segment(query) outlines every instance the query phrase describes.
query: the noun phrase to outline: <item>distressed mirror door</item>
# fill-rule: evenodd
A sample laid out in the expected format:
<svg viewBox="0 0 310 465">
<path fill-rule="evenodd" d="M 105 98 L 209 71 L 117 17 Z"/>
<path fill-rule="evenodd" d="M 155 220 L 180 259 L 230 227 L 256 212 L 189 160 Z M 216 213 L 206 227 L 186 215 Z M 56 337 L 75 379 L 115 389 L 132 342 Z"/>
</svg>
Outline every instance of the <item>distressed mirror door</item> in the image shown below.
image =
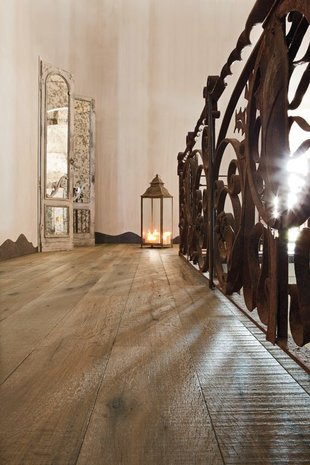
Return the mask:
<svg viewBox="0 0 310 465">
<path fill-rule="evenodd" d="M 40 251 L 59 250 L 67 250 L 73 248 L 73 237 L 72 176 L 71 163 L 73 163 L 72 154 L 73 121 L 73 77 L 68 73 L 41 62 L 41 149 L 40 162 L 41 166 L 40 173 Z"/>
<path fill-rule="evenodd" d="M 95 136 L 95 119 L 94 100 L 89 98 L 76 96 L 74 99 L 74 160 L 72 165 L 73 179 L 73 237 L 74 245 L 80 246 L 87 245 L 94 245 L 94 230 L 95 198 L 94 184 L 95 180 L 95 158 L 94 154 Z"/>
</svg>

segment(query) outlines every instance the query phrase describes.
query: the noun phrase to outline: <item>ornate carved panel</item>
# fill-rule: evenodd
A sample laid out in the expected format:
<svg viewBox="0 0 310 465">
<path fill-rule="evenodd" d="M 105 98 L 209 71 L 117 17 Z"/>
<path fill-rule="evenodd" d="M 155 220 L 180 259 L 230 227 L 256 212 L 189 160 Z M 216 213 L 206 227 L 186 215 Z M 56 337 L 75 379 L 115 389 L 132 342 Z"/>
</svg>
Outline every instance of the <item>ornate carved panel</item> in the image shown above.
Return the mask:
<svg viewBox="0 0 310 465">
<path fill-rule="evenodd" d="M 180 182 L 180 253 L 186 256 L 204 272 L 208 272 L 211 287 L 215 283 L 226 294 L 240 293 L 249 312 L 257 313 L 269 340 L 274 341 L 287 338 L 287 328 L 299 347 L 310 342 L 310 272 L 309 268 L 310 240 L 308 223 L 310 214 L 310 123 L 310 92 L 309 88 L 310 68 L 309 38 L 310 3 L 297 0 L 262 1 L 257 0 L 235 47 L 218 76 L 210 76 L 204 90 L 205 104 L 193 132 L 188 133 L 185 151 L 178 154 L 178 171 Z M 234 61 L 241 60 L 242 49 L 250 44 L 249 35 L 255 23 L 263 23 L 263 30 L 248 59 L 231 94 L 227 108 L 221 116 L 217 110 L 217 104 L 226 88 L 225 80 Z M 289 247 L 289 234 L 294 226 L 298 237 L 295 248 Z M 289 261 L 294 261 L 294 282 L 289 281 Z M 201 151 L 195 147 L 201 138 Z M 214 137 L 218 125 L 218 138 Z"/>
<path fill-rule="evenodd" d="M 74 99 L 74 156 L 72 161 L 73 183 L 73 206 L 74 210 L 73 215 L 74 225 L 73 223 L 74 241 L 74 245 L 90 245 L 94 244 L 95 193 L 95 153 L 94 149 L 95 145 L 95 121 L 94 100 L 90 98 L 76 96 Z"/>
<path fill-rule="evenodd" d="M 73 231 L 75 234 L 79 234 L 90 233 L 90 210 L 86 209 L 74 209 L 73 222 Z"/>
<path fill-rule="evenodd" d="M 75 138 L 74 157 L 74 162 L 73 177 L 74 175 L 73 188 L 74 202 L 81 203 L 85 202 L 86 203 L 90 202 L 91 174 L 90 170 L 91 166 L 90 154 L 91 134 L 91 122 L 92 102 L 90 101 L 76 98 L 74 101 L 75 112 L 74 123 Z"/>
</svg>

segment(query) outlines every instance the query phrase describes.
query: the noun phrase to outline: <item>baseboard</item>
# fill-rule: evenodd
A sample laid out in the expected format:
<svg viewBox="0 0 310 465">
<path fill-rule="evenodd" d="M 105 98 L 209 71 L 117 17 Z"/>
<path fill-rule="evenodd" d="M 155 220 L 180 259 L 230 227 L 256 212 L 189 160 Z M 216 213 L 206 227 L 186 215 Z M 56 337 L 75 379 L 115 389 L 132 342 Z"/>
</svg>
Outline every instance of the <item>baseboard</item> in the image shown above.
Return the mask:
<svg viewBox="0 0 310 465">
<path fill-rule="evenodd" d="M 9 239 L 2 243 L 0 247 L 0 260 L 4 260 L 6 259 L 13 258 L 38 252 L 38 247 L 34 247 L 32 243 L 28 241 L 24 234 L 21 234 L 15 242 Z"/>
<path fill-rule="evenodd" d="M 117 235 L 110 235 L 98 232 L 95 232 L 95 243 L 97 244 L 108 243 L 122 243 L 139 244 L 141 243 L 141 239 L 139 235 L 135 233 L 131 232 L 127 232 Z M 179 244 L 180 240 L 179 236 L 176 236 L 173 240 L 174 245 L 175 244 Z"/>
<path fill-rule="evenodd" d="M 96 244 L 109 243 L 123 243 L 140 244 L 140 236 L 132 232 L 127 232 L 117 235 L 110 235 L 98 232 L 95 232 L 95 242 Z"/>
</svg>

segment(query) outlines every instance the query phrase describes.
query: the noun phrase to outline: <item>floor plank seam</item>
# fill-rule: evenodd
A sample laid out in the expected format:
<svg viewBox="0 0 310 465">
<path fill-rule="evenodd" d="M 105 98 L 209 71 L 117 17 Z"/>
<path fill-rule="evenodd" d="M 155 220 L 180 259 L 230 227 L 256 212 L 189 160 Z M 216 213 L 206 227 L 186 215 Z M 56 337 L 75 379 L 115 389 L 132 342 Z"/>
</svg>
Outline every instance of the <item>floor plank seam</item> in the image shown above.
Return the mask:
<svg viewBox="0 0 310 465">
<path fill-rule="evenodd" d="M 74 266 L 79 263 L 81 258 L 80 256 L 76 256 L 71 262 L 64 264 L 59 263 L 56 268 L 53 268 L 53 272 L 60 268 L 65 268 L 69 272 L 76 267 Z M 16 315 L 19 312 L 23 310 L 23 307 L 18 308 L 8 315 L 0 319 L 0 323 L 1 323 Z M 59 287 L 63 286 L 64 282 L 60 281 L 57 283 L 53 284 L 53 288 L 52 292 Z M 69 284 L 75 280 L 75 276 L 73 273 L 70 277 L 66 278 L 65 282 Z M 47 271 L 41 270 L 39 275 L 40 279 L 43 275 L 50 273 L 50 269 L 45 270 Z M 28 305 L 36 301 L 37 298 L 41 297 L 37 295 L 36 297 L 28 301 L 25 305 Z M 13 291 L 21 285 L 19 284 L 10 287 L 10 292 Z M 94 254 L 88 253 L 85 255 L 90 257 Z M 52 258 L 51 256 L 47 258 Z M 24 272 L 22 270 L 21 274 Z"/>
<path fill-rule="evenodd" d="M 215 285 L 211 290 L 222 297 L 221 300 L 224 304 L 231 312 L 243 325 L 268 352 L 303 389 L 308 393 L 292 373 L 290 373 L 289 369 L 285 367 L 277 357 L 273 355 L 271 351 L 264 345 L 256 335 L 254 330 L 258 328 L 261 333 L 261 336 L 265 334 L 258 322 L 253 318 L 243 311 L 232 299 L 227 296 Z M 179 255 L 183 263 L 186 263 L 186 266 L 199 277 L 205 281 L 209 282 L 208 277 L 203 274 L 182 255 Z M 289 352 L 285 351 L 277 344 L 272 347 L 276 347 L 280 350 L 296 363 L 296 367 L 308 374 L 309 374 L 306 368 L 299 363 L 291 356 Z M 230 305 L 234 305 L 234 311 L 230 309 Z M 270 342 L 265 339 L 264 341 L 265 343 Z M 226 299 L 225 303 L 222 298 Z"/>
<path fill-rule="evenodd" d="M 88 429 L 92 419 L 99 394 L 103 384 L 104 378 L 108 368 L 112 353 L 115 342 L 116 341 L 120 326 L 127 307 L 132 288 L 141 260 L 141 255 L 139 261 L 137 264 L 134 276 L 133 277 L 131 283 L 124 306 L 124 308 L 120 316 L 118 324 L 115 332 L 115 336 L 111 344 L 110 352 L 103 372 L 100 380 L 98 384 L 98 388 L 96 392 L 92 408 L 90 410 L 88 418 L 83 435 L 81 441 L 80 445 L 77 451 L 76 460 L 74 461 L 74 465 L 78 464 L 81 452 L 85 439 Z"/>
<path fill-rule="evenodd" d="M 20 362 L 4 379 L 0 384 L 1 387 L 16 371 L 31 355 L 35 349 L 34 349 L 29 353 L 27 354 L 25 358 L 21 361 Z"/>
<path fill-rule="evenodd" d="M 261 337 L 258 337 L 254 330 L 257 329 L 256 325 L 250 320 L 245 323 L 243 322 L 243 318 L 247 318 L 240 309 L 236 306 L 237 313 L 235 313 L 231 310 L 228 304 L 224 303 L 227 307 L 236 317 L 240 322 L 250 333 L 258 342 L 273 358 L 286 372 L 302 389 L 308 395 L 306 388 L 302 385 L 298 379 L 298 376 L 294 376 L 290 371 L 286 364 L 281 362 L 277 356 L 273 354 L 273 353 L 267 346 L 268 340 L 261 341 Z M 295 361 L 287 353 L 283 351 L 283 354 L 286 354 L 290 359 L 296 363 L 296 368 L 302 370 L 306 373 L 308 372 Z M 279 350 L 281 350 L 279 346 L 275 344 L 276 345 L 271 345 Z M 218 293 L 222 291 L 216 290 Z M 235 304 L 230 301 L 233 306 Z M 238 316 L 240 311 L 240 317 Z"/>
<path fill-rule="evenodd" d="M 240 311 L 237 306 L 238 313 L 231 310 L 229 303 L 223 302 L 223 296 L 220 292 L 221 298 L 218 300 L 230 311 L 233 316 L 245 329 L 259 344 L 262 348 L 267 353 L 272 356 L 273 360 L 282 368 L 289 377 L 291 379 L 292 383 L 296 383 L 299 387 L 301 387 L 304 394 L 309 395 L 305 388 L 300 384 L 285 366 L 274 355 L 261 341 L 254 331 L 249 328 L 253 323 L 246 321 L 247 325 L 242 321 L 245 317 L 242 313 L 240 319 L 239 314 Z M 190 346 L 188 349 L 190 353 L 192 365 L 197 377 L 200 388 L 204 401 L 208 415 L 210 419 L 220 453 L 224 464 L 226 464 L 225 458 L 228 452 L 221 449 L 219 438 L 216 432 L 216 428 L 211 414 L 208 405 L 208 403 L 198 371 L 196 369 L 196 365 L 194 361 Z M 175 300 L 182 326 L 184 327 L 181 316 L 178 309 L 177 302 Z M 215 291 L 218 296 L 219 292 L 217 288 Z M 193 298 L 189 295 L 191 302 Z M 300 370 L 303 369 L 296 365 Z M 231 301 L 230 304 L 234 304 Z"/>
<path fill-rule="evenodd" d="M 48 336 L 50 336 L 55 329 L 67 318 L 68 318 L 75 309 L 75 306 L 74 306 L 63 315 L 60 318 L 50 330 L 39 340 L 37 342 L 31 350 L 21 362 L 14 368 L 0 384 L 0 386 L 5 383 L 24 362 L 29 358 Z M 91 290 L 97 283 L 96 281 L 90 288 L 89 288 L 83 297 L 83 299 L 86 297 Z M 100 279 L 99 277 L 98 280 Z"/>
<path fill-rule="evenodd" d="M 9 285 L 13 285 L 14 271 L 20 284 L 19 294 L 2 301 L 13 309 L 23 307 L 22 312 L 2 328 L 1 373 L 7 379 L 1 384 L 0 464 L 12 465 L 244 465 L 309 464 L 310 444 L 309 417 L 310 412 L 309 377 L 287 354 L 264 340 L 264 335 L 220 292 L 209 289 L 204 278 L 181 260 L 176 249 L 142 249 L 138 246 L 118 244 L 74 251 L 62 255 L 62 260 L 68 264 L 64 275 L 61 271 L 53 272 L 53 267 L 61 258 L 41 256 L 51 273 L 48 279 L 38 279 L 25 258 L 13 267 Z M 50 291 L 61 280 L 64 285 L 52 295 Z M 27 305 L 39 291 L 43 298 Z M 71 273 L 77 278 L 71 285 L 67 281 Z"/>
<path fill-rule="evenodd" d="M 198 373 L 196 369 L 191 350 L 188 344 L 187 339 L 186 341 L 188 354 L 189 356 L 191 365 L 197 379 L 199 387 L 200 393 L 202 396 L 208 417 L 210 421 L 213 433 L 216 440 L 217 445 L 223 464 L 223 465 L 227 465 L 224 459 L 224 456 L 214 424 L 207 402 L 201 383 Z M 186 340 L 186 335 L 185 330 L 176 300 L 172 289 L 164 263 L 160 254 L 161 261 L 169 286 L 170 292 L 174 302 L 176 310 L 177 311 L 180 323 L 185 335 Z M 192 295 L 190 297 L 193 303 Z"/>
<path fill-rule="evenodd" d="M 0 382 L 0 387 L 15 373 L 17 369 L 21 367 L 24 362 L 29 358 L 48 336 L 50 336 L 53 332 L 66 318 L 70 317 L 71 313 L 75 310 L 75 306 L 74 306 L 64 314 L 60 318 L 50 330 L 33 346 L 31 350 L 9 374 L 5 378 L 5 379 Z M 101 279 L 102 275 L 100 275 L 97 280 L 86 292 L 83 297 L 83 300 L 97 284 L 100 279 Z M 77 257 L 74 263 L 79 261 L 80 257 Z M 88 253 L 86 255 L 91 257 L 92 253 Z M 7 318 L 9 318 L 13 315 L 11 315 Z M 18 311 L 18 309 L 14 314 Z M 61 282 L 60 285 L 61 287 Z"/>
<path fill-rule="evenodd" d="M 200 389 L 204 402 L 207 412 L 209 418 L 212 426 L 213 432 L 214 430 L 214 435 L 216 439 L 218 448 L 223 462 L 223 465 L 226 465 L 226 462 L 224 458 L 224 454 L 222 450 L 218 436 L 214 423 L 213 419 L 208 406 L 207 400 L 204 393 L 199 376 L 196 369 L 194 368 L 198 381 Z"/>
</svg>

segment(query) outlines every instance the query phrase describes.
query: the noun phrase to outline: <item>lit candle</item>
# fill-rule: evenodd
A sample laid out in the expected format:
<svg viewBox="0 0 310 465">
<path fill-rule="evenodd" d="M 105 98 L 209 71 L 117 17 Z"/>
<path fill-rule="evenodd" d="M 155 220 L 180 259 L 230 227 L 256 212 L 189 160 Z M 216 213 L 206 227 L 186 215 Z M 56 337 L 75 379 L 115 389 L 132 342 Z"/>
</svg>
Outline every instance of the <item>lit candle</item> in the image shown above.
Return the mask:
<svg viewBox="0 0 310 465">
<path fill-rule="evenodd" d="M 159 233 L 156 229 L 152 232 L 149 231 L 147 235 L 147 239 L 146 239 L 148 243 L 159 243 Z"/>
<path fill-rule="evenodd" d="M 163 233 L 163 244 L 168 245 L 166 244 L 171 244 L 171 232 L 169 231 L 167 231 Z"/>
</svg>

